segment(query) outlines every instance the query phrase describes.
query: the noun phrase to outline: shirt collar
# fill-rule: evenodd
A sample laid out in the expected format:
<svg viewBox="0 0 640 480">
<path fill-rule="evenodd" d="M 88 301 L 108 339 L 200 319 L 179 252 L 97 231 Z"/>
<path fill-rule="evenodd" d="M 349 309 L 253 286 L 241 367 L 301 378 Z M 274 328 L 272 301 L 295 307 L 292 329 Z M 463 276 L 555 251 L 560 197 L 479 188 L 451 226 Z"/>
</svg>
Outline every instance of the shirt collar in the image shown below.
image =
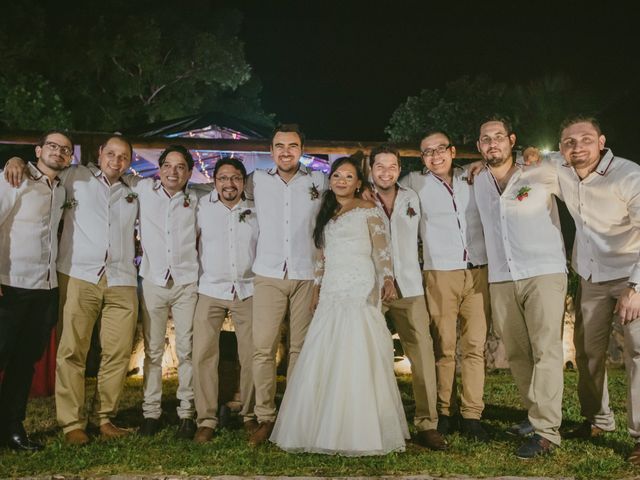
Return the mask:
<svg viewBox="0 0 640 480">
<path fill-rule="evenodd" d="M 38 181 L 48 181 L 48 177 L 42 172 L 38 168 L 36 164 L 27 161 L 27 168 L 33 180 Z M 59 176 L 55 176 L 53 180 L 57 186 L 60 182 Z"/>
<path fill-rule="evenodd" d="M 87 163 L 87 167 L 95 178 L 105 177 L 103 178 L 108 181 L 107 177 L 106 177 L 102 171 L 98 166 L 91 162 Z M 126 181 L 124 180 L 122 176 L 118 177 L 118 182 L 122 183 L 126 187 L 130 188 L 130 187 Z M 114 185 L 110 182 L 109 183 L 110 185 Z"/>
<path fill-rule="evenodd" d="M 594 172 L 601 176 L 606 175 L 615 157 L 611 149 L 603 149 L 604 154 L 602 155 Z M 575 169 L 566 161 L 561 165 L 564 167 Z"/>
<path fill-rule="evenodd" d="M 222 202 L 219 197 L 217 190 L 214 189 L 210 194 L 209 197 L 209 202 L 214 203 L 219 203 L 227 208 Z M 231 211 L 235 210 L 239 208 L 243 208 L 246 209 L 251 207 L 248 204 L 246 199 L 242 199 L 229 211 Z"/>
<path fill-rule="evenodd" d="M 302 175 L 307 175 L 311 172 L 309 168 L 300 163 L 297 171 L 294 177 L 299 173 Z M 274 165 L 274 166 L 270 168 L 267 172 L 269 175 L 273 176 L 277 174 L 277 166 Z"/>
</svg>

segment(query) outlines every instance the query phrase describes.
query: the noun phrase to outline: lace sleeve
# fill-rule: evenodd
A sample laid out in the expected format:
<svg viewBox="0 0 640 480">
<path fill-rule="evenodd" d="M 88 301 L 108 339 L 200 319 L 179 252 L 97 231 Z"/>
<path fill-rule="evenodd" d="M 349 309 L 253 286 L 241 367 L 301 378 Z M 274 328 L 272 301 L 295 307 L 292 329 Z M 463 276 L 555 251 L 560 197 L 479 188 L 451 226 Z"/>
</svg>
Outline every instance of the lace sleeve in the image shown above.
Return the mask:
<svg viewBox="0 0 640 480">
<path fill-rule="evenodd" d="M 324 273 L 324 254 L 322 249 L 317 249 L 315 254 L 314 269 L 314 285 L 319 286 L 321 285 L 322 280 Z"/>
<path fill-rule="evenodd" d="M 372 256 L 377 274 L 385 279 L 389 279 L 393 280 L 393 263 L 388 234 L 384 221 L 379 210 L 376 208 L 368 215 L 367 220 L 372 247 Z"/>
</svg>

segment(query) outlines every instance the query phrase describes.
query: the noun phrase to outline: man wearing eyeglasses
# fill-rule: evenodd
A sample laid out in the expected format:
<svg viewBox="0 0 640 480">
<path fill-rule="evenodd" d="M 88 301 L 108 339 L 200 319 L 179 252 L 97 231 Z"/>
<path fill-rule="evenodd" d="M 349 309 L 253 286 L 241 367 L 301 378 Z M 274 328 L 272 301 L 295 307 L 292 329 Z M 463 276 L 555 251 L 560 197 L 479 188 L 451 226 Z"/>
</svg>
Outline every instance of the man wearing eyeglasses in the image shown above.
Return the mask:
<svg viewBox="0 0 640 480">
<path fill-rule="evenodd" d="M 423 244 L 423 277 L 431 323 L 436 363 L 437 385 L 438 431 L 446 435 L 455 428 L 454 418 L 460 413 L 461 418 L 460 429 L 463 434 L 475 440 L 486 442 L 489 438 L 480 421 L 484 407 L 483 398 L 485 362 L 484 353 L 490 309 L 489 305 L 487 275 L 487 258 L 481 222 L 472 186 L 466 180 L 467 171 L 453 166 L 456 150 L 447 134 L 441 131 L 433 131 L 425 135 L 420 144 L 421 156 L 426 168 L 421 172 L 411 172 L 401 183 L 416 191 L 420 200 L 421 216 L 420 233 Z M 459 408 L 457 397 L 456 373 L 457 327 L 459 321 L 460 325 L 461 383 Z"/>
<path fill-rule="evenodd" d="M 63 327 L 57 354 L 56 383 L 56 406 L 58 422 L 63 429 L 66 443 L 80 445 L 90 442 L 86 430 L 88 420 L 85 408 L 85 366 L 94 326 L 100 317 L 100 343 L 102 350 L 98 375 L 95 407 L 102 438 L 115 438 L 130 434 L 128 430 L 115 426 L 111 420 L 115 417 L 130 358 L 138 308 L 137 285 L 137 274 L 134 262 L 134 227 L 138 212 L 137 196 L 122 176 L 131 163 L 132 145 L 123 136 L 111 136 L 99 149 L 98 165 L 73 166 L 58 174 L 66 191 L 66 200 L 63 205 L 64 225 L 61 237 L 57 266 L 61 301 L 63 305 Z M 7 172 L 11 168 L 12 185 L 22 175 L 24 163 L 16 158 L 7 163 Z"/>
<path fill-rule="evenodd" d="M 590 439 L 600 437 L 616 428 L 614 415 L 609 404 L 606 363 L 609 341 L 614 323 L 619 321 L 624 337 L 624 358 L 627 376 L 627 426 L 635 445 L 627 460 L 633 464 L 640 465 L 640 319 L 640 263 L 638 259 L 640 248 L 640 167 L 635 163 L 616 156 L 605 145 L 606 140 L 596 119 L 588 116 L 579 116 L 566 119 L 560 127 L 560 156 L 554 153 L 548 157 L 556 169 L 564 201 L 577 226 L 572 258 L 572 268 L 581 277 L 578 291 L 574 340 L 578 373 L 578 394 L 584 421 L 579 427 L 567 433 L 566 438 Z"/>
<path fill-rule="evenodd" d="M 255 347 L 253 369 L 256 401 L 255 412 L 260 425 L 249 440 L 251 445 L 256 446 L 265 442 L 272 432 L 276 416 L 275 396 L 276 392 L 276 354 L 281 334 L 281 326 L 288 313 L 289 321 L 289 351 L 287 377 L 290 377 L 303 344 L 312 316 L 311 304 L 313 296 L 314 257 L 315 251 L 312 238 L 313 225 L 321 202 L 320 198 L 328 183 L 326 176 L 321 172 L 310 170 L 300 164 L 304 143 L 304 136 L 298 125 L 286 124 L 275 127 L 271 140 L 271 153 L 276 166 L 268 170 L 255 170 L 248 179 L 245 190 L 249 198 L 254 199 L 259 227 L 256 258 L 253 267 L 255 278 L 253 337 Z"/>
<path fill-rule="evenodd" d="M 194 320 L 193 355 L 195 398 L 198 427 L 194 437 L 195 443 L 205 443 L 213 438 L 218 422 L 218 367 L 220 355 L 219 344 L 220 331 L 227 314 L 231 315 L 237 339 L 240 368 L 240 397 L 242 408 L 240 415 L 243 419 L 245 431 L 252 435 L 258 427 L 254 413 L 254 391 L 252 369 L 254 347 L 252 330 L 253 300 L 254 291 L 252 266 L 255 258 L 258 235 L 258 222 L 253 202 L 245 199 L 243 193 L 246 176 L 245 166 L 237 158 L 224 158 L 217 162 L 213 171 L 215 191 L 199 200 L 197 214 L 200 273 L 197 305 Z"/>
<path fill-rule="evenodd" d="M 58 309 L 58 285 L 56 271 L 56 262 L 58 250 L 57 234 L 65 197 L 58 175 L 71 162 L 73 143 L 64 133 L 53 131 L 44 135 L 35 150 L 37 164 L 27 164 L 27 176 L 16 189 L 5 180 L 4 175 L 0 176 L 0 284 L 0 371 L 4 372 L 0 384 L 0 447 L 5 446 L 20 451 L 35 451 L 44 446 L 28 438 L 23 425 L 35 364 L 43 354 L 57 319 Z"/>
<path fill-rule="evenodd" d="M 513 433 L 534 433 L 516 450 L 516 456 L 525 459 L 550 453 L 560 442 L 559 428 L 562 419 L 563 369 L 563 350 L 562 337 L 567 274 L 566 258 L 555 196 L 559 196 L 560 191 L 554 167 L 548 164 L 525 166 L 521 160 L 514 162 L 513 149 L 516 139 L 508 120 L 494 116 L 481 125 L 477 147 L 482 156 L 486 166 L 475 178 L 474 189 L 486 240 L 493 324 L 504 343 L 511 371 L 528 415 L 530 426 L 523 424 Z"/>
</svg>

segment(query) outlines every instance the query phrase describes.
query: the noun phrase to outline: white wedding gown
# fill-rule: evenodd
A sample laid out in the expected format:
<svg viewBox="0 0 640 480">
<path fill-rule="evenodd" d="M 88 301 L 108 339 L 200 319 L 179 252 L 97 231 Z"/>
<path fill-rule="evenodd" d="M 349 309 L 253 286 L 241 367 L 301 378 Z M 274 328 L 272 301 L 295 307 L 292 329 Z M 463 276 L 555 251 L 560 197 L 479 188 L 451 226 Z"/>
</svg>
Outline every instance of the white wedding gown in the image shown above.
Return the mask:
<svg viewBox="0 0 640 480">
<path fill-rule="evenodd" d="M 321 261 L 317 266 L 316 282 L 321 280 L 320 298 L 300 355 L 288 384 L 270 440 L 288 452 L 314 452 L 349 456 L 380 455 L 395 451 L 403 451 L 409 434 L 405 416 L 393 369 L 393 343 L 379 306 L 379 285 L 376 278 L 392 274 L 392 263 L 384 223 L 377 208 L 356 208 L 329 222 L 325 227 L 324 266 Z"/>
</svg>

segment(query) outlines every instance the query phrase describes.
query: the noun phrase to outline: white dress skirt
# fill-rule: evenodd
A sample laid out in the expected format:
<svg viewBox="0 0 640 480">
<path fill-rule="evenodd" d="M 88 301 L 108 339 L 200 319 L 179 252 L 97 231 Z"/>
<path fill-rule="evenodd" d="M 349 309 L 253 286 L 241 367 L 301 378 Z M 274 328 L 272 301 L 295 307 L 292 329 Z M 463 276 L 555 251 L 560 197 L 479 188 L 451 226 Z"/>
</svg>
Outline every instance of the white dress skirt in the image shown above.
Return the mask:
<svg viewBox="0 0 640 480">
<path fill-rule="evenodd" d="M 323 271 L 319 302 L 295 367 L 288 384 L 270 440 L 284 450 L 291 452 L 310 452 L 350 456 L 381 455 L 395 451 L 403 451 L 409 435 L 406 419 L 393 369 L 394 354 L 391 336 L 379 307 L 379 290 L 376 277 L 390 273 L 391 261 L 384 224 L 377 209 L 356 208 L 329 222 L 325 229 L 324 263 L 317 271 Z"/>
</svg>

